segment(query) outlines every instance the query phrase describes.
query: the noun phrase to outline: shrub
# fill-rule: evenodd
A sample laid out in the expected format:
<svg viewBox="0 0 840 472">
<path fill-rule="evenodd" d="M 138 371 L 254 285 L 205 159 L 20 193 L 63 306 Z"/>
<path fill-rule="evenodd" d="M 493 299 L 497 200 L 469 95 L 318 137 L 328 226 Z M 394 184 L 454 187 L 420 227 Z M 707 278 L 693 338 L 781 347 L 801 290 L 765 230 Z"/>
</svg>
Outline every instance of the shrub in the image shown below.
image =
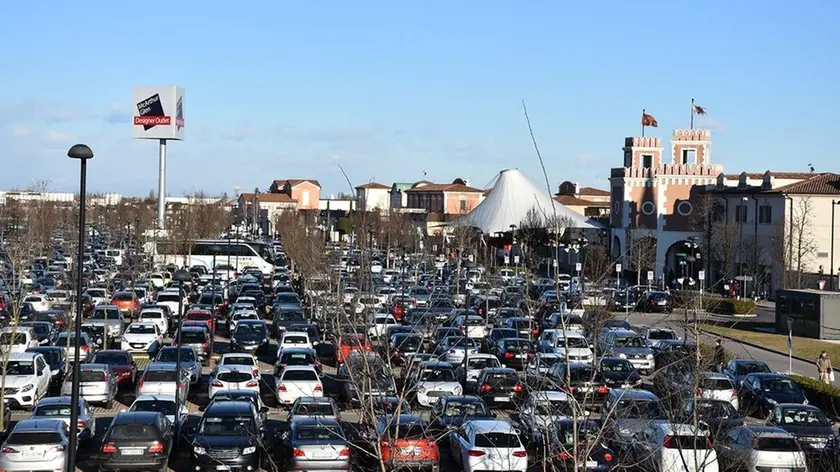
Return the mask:
<svg viewBox="0 0 840 472">
<path fill-rule="evenodd" d="M 719 314 L 735 315 L 748 314 L 755 310 L 756 305 L 753 300 L 741 300 L 718 298 L 703 298 L 703 307 L 706 311 Z"/>
<path fill-rule="evenodd" d="M 829 415 L 836 417 L 840 411 L 840 389 L 824 383 L 814 378 L 792 374 L 788 376 L 800 386 L 803 390 L 810 403 L 819 408 Z"/>
</svg>

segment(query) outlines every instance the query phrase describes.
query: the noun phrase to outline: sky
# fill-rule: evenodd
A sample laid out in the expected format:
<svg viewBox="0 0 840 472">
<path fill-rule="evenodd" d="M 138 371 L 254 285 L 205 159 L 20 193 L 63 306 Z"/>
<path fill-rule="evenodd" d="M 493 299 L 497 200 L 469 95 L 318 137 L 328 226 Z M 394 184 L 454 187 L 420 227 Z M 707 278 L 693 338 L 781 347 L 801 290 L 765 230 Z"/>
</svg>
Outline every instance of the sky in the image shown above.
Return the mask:
<svg viewBox="0 0 840 472">
<path fill-rule="evenodd" d="M 195 192 L 233 195 L 234 187 L 265 190 L 275 178 L 319 179 L 326 196 L 372 181 L 383 183 L 467 179 L 472 186 L 485 188 L 501 170 L 516 167 L 542 186 L 546 181 L 528 132 L 522 104 L 526 104 L 553 193 L 564 179 L 608 189 L 609 168 L 621 166 L 624 137 L 639 135 L 642 108 L 657 118 L 660 128 L 645 131 L 668 142 L 673 128 L 688 128 L 692 97 L 709 112 L 695 124 L 712 132 L 712 159 L 730 173 L 776 171 L 840 171 L 835 161 L 836 111 L 840 106 L 840 30 L 836 26 L 840 3 L 829 1 L 614 1 L 588 2 L 469 0 L 314 2 L 104 1 L 3 2 L 0 16 L 0 139 L 4 144 L 0 189 L 26 189 L 45 179 L 53 191 L 78 191 L 78 162 L 65 157 L 68 148 L 78 142 L 89 144 L 96 154 L 88 166 L 88 190 L 144 196 L 157 187 L 157 141 L 132 139 L 132 86 L 177 85 L 185 88 L 185 140 L 168 145 L 167 194 L 177 196 Z"/>
</svg>

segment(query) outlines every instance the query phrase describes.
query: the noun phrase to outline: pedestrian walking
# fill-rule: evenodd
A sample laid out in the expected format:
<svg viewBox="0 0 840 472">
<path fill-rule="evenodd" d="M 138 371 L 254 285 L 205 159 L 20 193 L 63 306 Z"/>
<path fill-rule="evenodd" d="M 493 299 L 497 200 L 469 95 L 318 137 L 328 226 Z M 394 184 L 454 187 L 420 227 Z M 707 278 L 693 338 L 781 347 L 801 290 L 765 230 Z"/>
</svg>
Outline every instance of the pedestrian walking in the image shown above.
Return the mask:
<svg viewBox="0 0 840 472">
<path fill-rule="evenodd" d="M 817 357 L 816 364 L 818 369 L 819 379 L 822 382 L 826 384 L 831 384 L 833 376 L 833 370 L 830 358 L 825 350 L 823 350 L 818 358 Z"/>
<path fill-rule="evenodd" d="M 717 339 L 715 344 L 714 355 L 714 368 L 719 372 L 723 371 L 726 355 L 725 349 L 723 348 L 721 339 Z"/>
</svg>

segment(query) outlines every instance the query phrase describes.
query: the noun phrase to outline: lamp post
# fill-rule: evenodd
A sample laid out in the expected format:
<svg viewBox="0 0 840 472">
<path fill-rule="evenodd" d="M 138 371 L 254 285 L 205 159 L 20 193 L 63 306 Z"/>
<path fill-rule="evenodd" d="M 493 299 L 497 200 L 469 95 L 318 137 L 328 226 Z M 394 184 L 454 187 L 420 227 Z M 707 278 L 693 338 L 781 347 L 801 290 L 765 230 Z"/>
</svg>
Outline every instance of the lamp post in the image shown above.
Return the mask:
<svg viewBox="0 0 840 472">
<path fill-rule="evenodd" d="M 746 201 L 747 203 L 748 199 L 745 195 L 741 200 L 744 204 L 740 205 L 743 210 L 741 217 L 739 232 L 739 266 L 738 271 L 741 276 L 742 294 L 742 299 L 746 298 L 746 281 L 744 276 L 743 278 L 743 246 L 742 242 L 743 238 L 743 231 L 744 223 L 746 222 L 747 210 Z"/>
<path fill-rule="evenodd" d="M 80 163 L 79 220 L 79 228 L 76 267 L 76 310 L 74 334 L 74 351 L 76 362 L 73 363 L 71 394 L 71 405 L 69 441 L 69 450 L 67 456 L 67 471 L 76 471 L 76 453 L 78 442 L 78 426 L 80 387 L 80 345 L 79 341 L 81 330 L 83 311 L 82 307 L 83 287 L 83 262 L 85 243 L 86 171 L 87 161 L 94 156 L 93 151 L 85 144 L 76 144 L 70 148 L 67 155 L 72 159 L 78 159 Z"/>
<path fill-rule="evenodd" d="M 220 246 L 214 245 L 210 248 L 213 253 L 212 264 L 212 274 L 211 285 L 215 288 L 213 289 L 215 292 L 216 267 L 216 258 L 218 253 L 222 250 Z"/>
<path fill-rule="evenodd" d="M 177 347 L 176 352 L 176 383 L 175 396 L 176 420 L 176 431 L 180 431 L 180 398 L 182 370 L 181 367 L 181 346 L 182 328 L 183 302 L 184 292 L 183 294 L 184 283 L 192 279 L 190 273 L 182 269 L 176 271 L 173 275 L 173 280 L 178 281 L 179 293 L 179 301 L 177 317 L 177 335 L 174 342 Z"/>
<path fill-rule="evenodd" d="M 510 258 L 511 258 L 510 262 L 514 262 L 514 264 L 516 268 L 516 273 L 518 277 L 518 260 L 517 258 L 515 262 L 513 259 L 514 258 L 513 251 L 513 247 L 516 243 L 516 235 L 517 225 L 513 224 L 510 225 L 511 233 L 511 253 Z"/>
<path fill-rule="evenodd" d="M 259 224 L 258 220 L 259 210 L 259 189 L 255 187 L 254 192 L 254 220 L 253 218 L 254 226 L 254 239 L 256 240 L 259 235 Z"/>
</svg>

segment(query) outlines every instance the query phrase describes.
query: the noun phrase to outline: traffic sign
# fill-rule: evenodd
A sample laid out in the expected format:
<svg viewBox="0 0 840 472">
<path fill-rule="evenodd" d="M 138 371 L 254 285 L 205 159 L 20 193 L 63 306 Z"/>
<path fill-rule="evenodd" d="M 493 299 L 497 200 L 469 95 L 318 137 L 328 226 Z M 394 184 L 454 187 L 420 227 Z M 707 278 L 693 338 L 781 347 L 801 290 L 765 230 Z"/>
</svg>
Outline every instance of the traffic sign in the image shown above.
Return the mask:
<svg viewBox="0 0 840 472">
<path fill-rule="evenodd" d="M 582 270 L 582 265 L 579 261 L 575 266 L 576 267 L 576 271 L 579 272 Z"/>
<path fill-rule="evenodd" d="M 507 255 L 505 255 L 504 258 L 504 264 L 507 265 L 510 263 L 510 257 Z"/>
<path fill-rule="evenodd" d="M 700 270 L 698 273 L 698 279 L 703 280 L 705 280 L 705 272 L 704 270 Z"/>
<path fill-rule="evenodd" d="M 514 258 L 514 264 L 519 264 L 519 261 L 520 259 L 518 255 L 515 255 Z"/>
<path fill-rule="evenodd" d="M 620 264 L 616 264 L 616 271 L 617 273 L 621 273 L 622 271 L 622 265 Z"/>
<path fill-rule="evenodd" d="M 647 271 L 647 279 L 650 281 L 654 280 L 654 271 Z"/>
</svg>

